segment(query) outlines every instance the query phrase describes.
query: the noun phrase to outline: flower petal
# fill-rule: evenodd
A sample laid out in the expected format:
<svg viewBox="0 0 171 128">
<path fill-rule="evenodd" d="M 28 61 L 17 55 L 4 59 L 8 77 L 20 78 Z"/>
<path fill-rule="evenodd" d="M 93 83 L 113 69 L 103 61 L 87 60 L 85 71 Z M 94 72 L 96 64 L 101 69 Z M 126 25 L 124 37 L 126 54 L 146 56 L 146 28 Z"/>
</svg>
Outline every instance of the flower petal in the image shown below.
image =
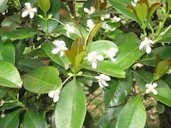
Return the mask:
<svg viewBox="0 0 171 128">
<path fill-rule="evenodd" d="M 92 63 L 92 67 L 93 69 L 97 69 L 97 63 L 93 61 Z"/>
<path fill-rule="evenodd" d="M 29 15 L 29 12 L 26 10 L 22 12 L 22 16 L 23 18 Z"/>
<path fill-rule="evenodd" d="M 158 93 L 156 89 L 153 89 L 152 91 L 154 95 L 157 95 Z"/>
</svg>

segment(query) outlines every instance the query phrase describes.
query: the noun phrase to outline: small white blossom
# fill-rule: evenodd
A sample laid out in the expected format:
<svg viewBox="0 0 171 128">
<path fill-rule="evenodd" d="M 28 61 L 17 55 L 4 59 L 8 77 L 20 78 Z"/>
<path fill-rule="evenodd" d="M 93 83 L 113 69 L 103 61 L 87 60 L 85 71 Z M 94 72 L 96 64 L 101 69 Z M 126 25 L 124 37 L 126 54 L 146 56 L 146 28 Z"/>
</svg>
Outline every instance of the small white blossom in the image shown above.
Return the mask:
<svg viewBox="0 0 171 128">
<path fill-rule="evenodd" d="M 158 93 L 156 89 L 155 88 L 157 87 L 157 83 L 150 83 L 145 85 L 147 89 L 146 90 L 146 94 L 150 93 L 151 92 L 155 95 L 159 94 Z"/>
<path fill-rule="evenodd" d="M 25 6 L 22 13 L 22 17 L 27 17 L 29 15 L 30 18 L 32 19 L 37 11 L 37 8 L 33 8 L 30 3 L 26 2 L 28 3 L 25 3 Z"/>
<path fill-rule="evenodd" d="M 55 40 L 54 42 L 53 40 L 53 45 L 54 43 L 55 47 L 52 51 L 53 54 L 58 54 L 59 52 L 61 57 L 62 56 L 65 54 L 64 51 L 69 49 L 67 48 L 65 42 L 62 40 Z"/>
<path fill-rule="evenodd" d="M 121 21 L 121 18 L 116 16 L 115 15 L 112 19 L 111 17 L 112 22 L 117 22 Z"/>
<path fill-rule="evenodd" d="M 87 23 L 88 30 L 92 30 L 93 29 L 95 25 L 92 19 L 89 19 L 88 18 Z"/>
<path fill-rule="evenodd" d="M 98 61 L 103 61 L 104 59 L 105 58 L 101 55 L 97 55 L 99 54 L 95 51 L 94 51 L 90 53 L 89 53 L 87 58 L 88 62 L 91 62 L 89 63 L 93 66 L 91 67 L 95 69 L 97 68 L 97 66 Z"/>
<path fill-rule="evenodd" d="M 60 89 L 55 89 L 57 90 L 50 91 L 48 94 L 49 97 L 52 98 L 53 98 L 53 102 L 57 102 L 59 100 L 59 96 L 61 91 Z"/>
<path fill-rule="evenodd" d="M 90 7 L 90 9 L 86 8 L 84 8 L 84 12 L 88 14 L 89 15 L 93 14 L 95 12 L 95 8 L 94 7 Z"/>
<path fill-rule="evenodd" d="M 138 0 L 135 0 L 131 1 L 132 6 L 135 7 L 136 7 Z"/>
<path fill-rule="evenodd" d="M 118 49 L 116 48 L 110 48 L 109 50 L 105 51 L 105 57 L 111 59 L 111 61 L 116 62 L 116 59 L 114 58 L 116 55 L 118 51 Z"/>
<path fill-rule="evenodd" d="M 113 31 L 117 28 L 113 28 L 105 22 L 102 24 L 102 28 L 105 29 L 106 32 L 111 31 Z"/>
<path fill-rule="evenodd" d="M 107 14 L 103 15 L 100 17 L 103 22 L 105 19 L 110 19 L 110 14 Z"/>
<path fill-rule="evenodd" d="M 110 77 L 104 74 L 100 74 L 99 76 L 95 76 L 95 77 L 98 81 L 99 86 L 102 88 L 109 85 L 108 84 L 106 81 L 110 81 L 111 80 Z"/>
<path fill-rule="evenodd" d="M 144 66 L 144 65 L 140 63 L 136 63 L 131 67 L 135 70 L 138 68 L 140 68 Z"/>
<path fill-rule="evenodd" d="M 148 54 L 151 53 L 152 49 L 151 50 L 152 45 L 153 47 L 154 41 L 146 37 L 141 43 L 139 47 L 140 50 L 146 50 L 144 51 Z"/>
<path fill-rule="evenodd" d="M 66 24 L 66 28 L 64 29 L 68 30 L 66 32 L 67 37 L 70 37 L 70 33 L 75 33 L 75 27 L 68 24 Z"/>
</svg>

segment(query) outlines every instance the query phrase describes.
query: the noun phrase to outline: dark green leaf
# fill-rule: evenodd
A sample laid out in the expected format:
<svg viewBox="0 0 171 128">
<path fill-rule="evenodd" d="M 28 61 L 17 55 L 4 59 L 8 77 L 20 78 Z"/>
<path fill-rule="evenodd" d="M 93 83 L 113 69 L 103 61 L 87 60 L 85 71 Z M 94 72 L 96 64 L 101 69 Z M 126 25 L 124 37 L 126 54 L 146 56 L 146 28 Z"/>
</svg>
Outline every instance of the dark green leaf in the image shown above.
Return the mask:
<svg viewBox="0 0 171 128">
<path fill-rule="evenodd" d="M 86 97 L 81 87 L 80 83 L 78 83 L 75 79 L 73 80 L 65 86 L 61 93 L 60 98 L 60 99 L 57 104 L 55 110 L 55 119 L 56 127 L 59 128 L 82 128 L 84 120 L 86 113 Z"/>
<path fill-rule="evenodd" d="M 119 48 L 119 52 L 116 58 L 116 62 L 115 64 L 119 66 L 121 70 L 122 69 L 123 70 L 128 68 L 138 59 L 144 54 L 143 52 L 139 50 L 139 41 L 136 35 L 131 33 L 125 34 L 125 37 L 121 36 L 119 39 L 119 36 L 117 40 L 119 44 L 122 44 L 118 46 Z M 118 40 L 121 39 L 120 41 Z M 129 35 L 129 38 L 128 36 Z M 121 42 L 122 41 L 124 42 Z"/>
<path fill-rule="evenodd" d="M 163 46 L 159 47 L 155 49 L 150 53 L 152 54 L 147 55 L 146 53 L 145 57 L 144 55 L 140 61 L 142 63 L 149 66 L 153 66 L 153 68 L 156 64 L 156 55 L 160 55 L 159 56 L 162 60 L 165 59 L 171 59 L 171 46 Z"/>
<path fill-rule="evenodd" d="M 6 7 L 8 0 L 0 0 L 0 13 L 4 11 L 6 8 Z"/>
<path fill-rule="evenodd" d="M 116 128 L 144 128 L 146 121 L 146 114 L 145 107 L 141 98 L 137 96 L 138 97 L 136 97 L 132 100 L 127 103 L 123 108 L 119 114 L 119 116 L 117 121 Z"/>
<path fill-rule="evenodd" d="M 2 60 L 10 62 L 13 64 L 15 63 L 15 49 L 13 43 L 10 41 L 8 41 L 4 43 L 0 43 L 0 60 Z"/>
<path fill-rule="evenodd" d="M 8 62 L 4 61 L 0 61 L 0 85 L 5 87 L 16 88 L 20 88 L 22 86 L 22 82 L 20 78 L 20 75 L 18 71 L 14 65 Z"/>
<path fill-rule="evenodd" d="M 104 90 L 104 100 L 107 106 L 114 106 L 121 105 L 125 100 L 130 93 L 132 88 L 133 81 L 132 80 L 132 75 L 130 71 L 129 73 L 128 71 L 127 76 L 125 79 L 121 79 L 117 81 L 115 80 L 114 82 L 113 80 L 109 87 Z"/>
<path fill-rule="evenodd" d="M 1 126 L 0 127 L 3 128 L 18 128 L 19 126 L 19 111 L 15 111 L 11 113 L 6 115 L 5 117 L 0 119 L 0 122 Z"/>
<path fill-rule="evenodd" d="M 166 72 L 170 69 L 171 65 L 171 60 L 165 60 L 160 62 L 159 62 L 156 67 L 155 69 L 154 80 L 158 80 L 159 79 L 164 75 L 165 75 Z"/>
<path fill-rule="evenodd" d="M 157 99 L 157 100 L 170 107 L 171 107 L 171 89 L 167 88 L 158 88 L 156 89 L 158 93 L 157 95 L 152 95 L 153 97 Z"/>
<path fill-rule="evenodd" d="M 132 4 L 131 3 L 132 0 L 109 0 L 113 7 L 122 14 L 130 18 L 131 18 L 131 19 L 136 21 L 136 18 L 127 7 L 128 4 Z"/>
<path fill-rule="evenodd" d="M 24 128 L 48 128 L 47 122 L 46 121 L 44 117 L 38 113 L 34 112 L 29 110 L 29 111 L 26 112 L 24 118 L 24 124 L 23 122 Z"/>
<path fill-rule="evenodd" d="M 4 32 L 1 36 L 2 39 L 4 40 L 8 39 L 12 40 L 23 39 L 32 37 L 38 33 L 38 31 L 32 28 L 19 28 L 21 29 L 11 30 L 13 31 Z"/>
<path fill-rule="evenodd" d="M 59 72 L 56 68 L 48 66 L 43 66 L 45 67 L 41 67 L 36 69 L 25 75 L 24 80 L 24 88 L 29 91 L 36 93 L 47 93 L 53 90 L 58 88 L 59 86 L 60 88 L 61 83 L 61 79 L 59 77 Z"/>
</svg>

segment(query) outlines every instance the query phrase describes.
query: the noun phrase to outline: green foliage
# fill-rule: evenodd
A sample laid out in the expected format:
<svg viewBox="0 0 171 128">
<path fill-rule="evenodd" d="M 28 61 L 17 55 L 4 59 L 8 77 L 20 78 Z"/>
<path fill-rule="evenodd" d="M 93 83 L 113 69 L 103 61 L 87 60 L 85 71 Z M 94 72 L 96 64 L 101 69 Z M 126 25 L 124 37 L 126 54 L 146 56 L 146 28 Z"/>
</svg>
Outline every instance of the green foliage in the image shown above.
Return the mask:
<svg viewBox="0 0 171 128">
<path fill-rule="evenodd" d="M 145 107 L 143 104 L 142 99 L 139 97 L 135 97 L 135 98 L 127 103 L 121 111 L 118 118 L 116 126 L 116 128 L 130 128 L 135 127 L 144 128 L 146 120 L 146 116 Z"/>
<path fill-rule="evenodd" d="M 78 83 L 75 79 L 68 83 L 66 87 L 65 86 L 61 93 L 61 97 L 57 105 L 56 104 L 55 113 L 55 121 L 56 127 L 70 128 L 72 127 L 81 128 L 83 124 L 86 112 L 86 97 L 81 87 L 80 83 Z"/>
<path fill-rule="evenodd" d="M 171 27 L 169 24 L 171 5 L 171 0 L 162 1 L 142 0 L 90 0 L 82 1 L 60 0 L 0 0 L 0 7 L 0 87 L 0 123 L 2 128 L 77 128 L 94 128 L 98 127 L 103 128 L 142 128 L 147 127 L 152 116 L 148 115 L 155 109 L 157 117 L 152 123 L 162 121 L 162 115 L 171 105 L 171 48 L 170 44 L 171 38 Z M 161 123 L 160 127 L 164 128 Z"/>
<path fill-rule="evenodd" d="M 25 113 L 24 120 L 23 124 L 25 128 L 31 128 L 29 127 L 36 128 L 48 128 L 48 126 L 46 122 L 45 121 L 44 117 L 40 114 L 36 112 L 30 111 L 28 111 Z"/>
<path fill-rule="evenodd" d="M 52 67 L 47 67 L 49 66 L 45 67 L 46 66 L 42 67 L 41 67 L 34 70 L 30 72 L 24 76 L 24 88 L 29 91 L 36 93 L 48 93 L 48 92 L 56 89 L 61 86 L 61 81 L 59 77 L 57 76 L 59 76 L 59 72 L 56 68 Z"/>
</svg>

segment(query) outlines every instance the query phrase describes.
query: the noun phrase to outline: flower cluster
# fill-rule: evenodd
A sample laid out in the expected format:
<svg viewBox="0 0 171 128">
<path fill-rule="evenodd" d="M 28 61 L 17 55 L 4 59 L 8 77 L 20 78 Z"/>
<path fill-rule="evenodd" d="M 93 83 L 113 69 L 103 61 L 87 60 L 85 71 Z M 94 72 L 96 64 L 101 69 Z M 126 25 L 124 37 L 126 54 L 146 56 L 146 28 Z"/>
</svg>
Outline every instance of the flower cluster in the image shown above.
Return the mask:
<svg viewBox="0 0 171 128">
<path fill-rule="evenodd" d="M 101 54 L 97 53 L 99 52 L 94 51 L 90 52 L 86 58 L 90 64 L 91 64 L 93 69 L 96 69 L 97 67 L 98 62 L 101 61 L 102 61 L 106 58 L 110 59 L 111 61 L 116 62 L 116 61 L 115 57 L 118 51 L 118 49 L 116 48 L 110 48 L 109 50 L 105 51 Z"/>
</svg>

